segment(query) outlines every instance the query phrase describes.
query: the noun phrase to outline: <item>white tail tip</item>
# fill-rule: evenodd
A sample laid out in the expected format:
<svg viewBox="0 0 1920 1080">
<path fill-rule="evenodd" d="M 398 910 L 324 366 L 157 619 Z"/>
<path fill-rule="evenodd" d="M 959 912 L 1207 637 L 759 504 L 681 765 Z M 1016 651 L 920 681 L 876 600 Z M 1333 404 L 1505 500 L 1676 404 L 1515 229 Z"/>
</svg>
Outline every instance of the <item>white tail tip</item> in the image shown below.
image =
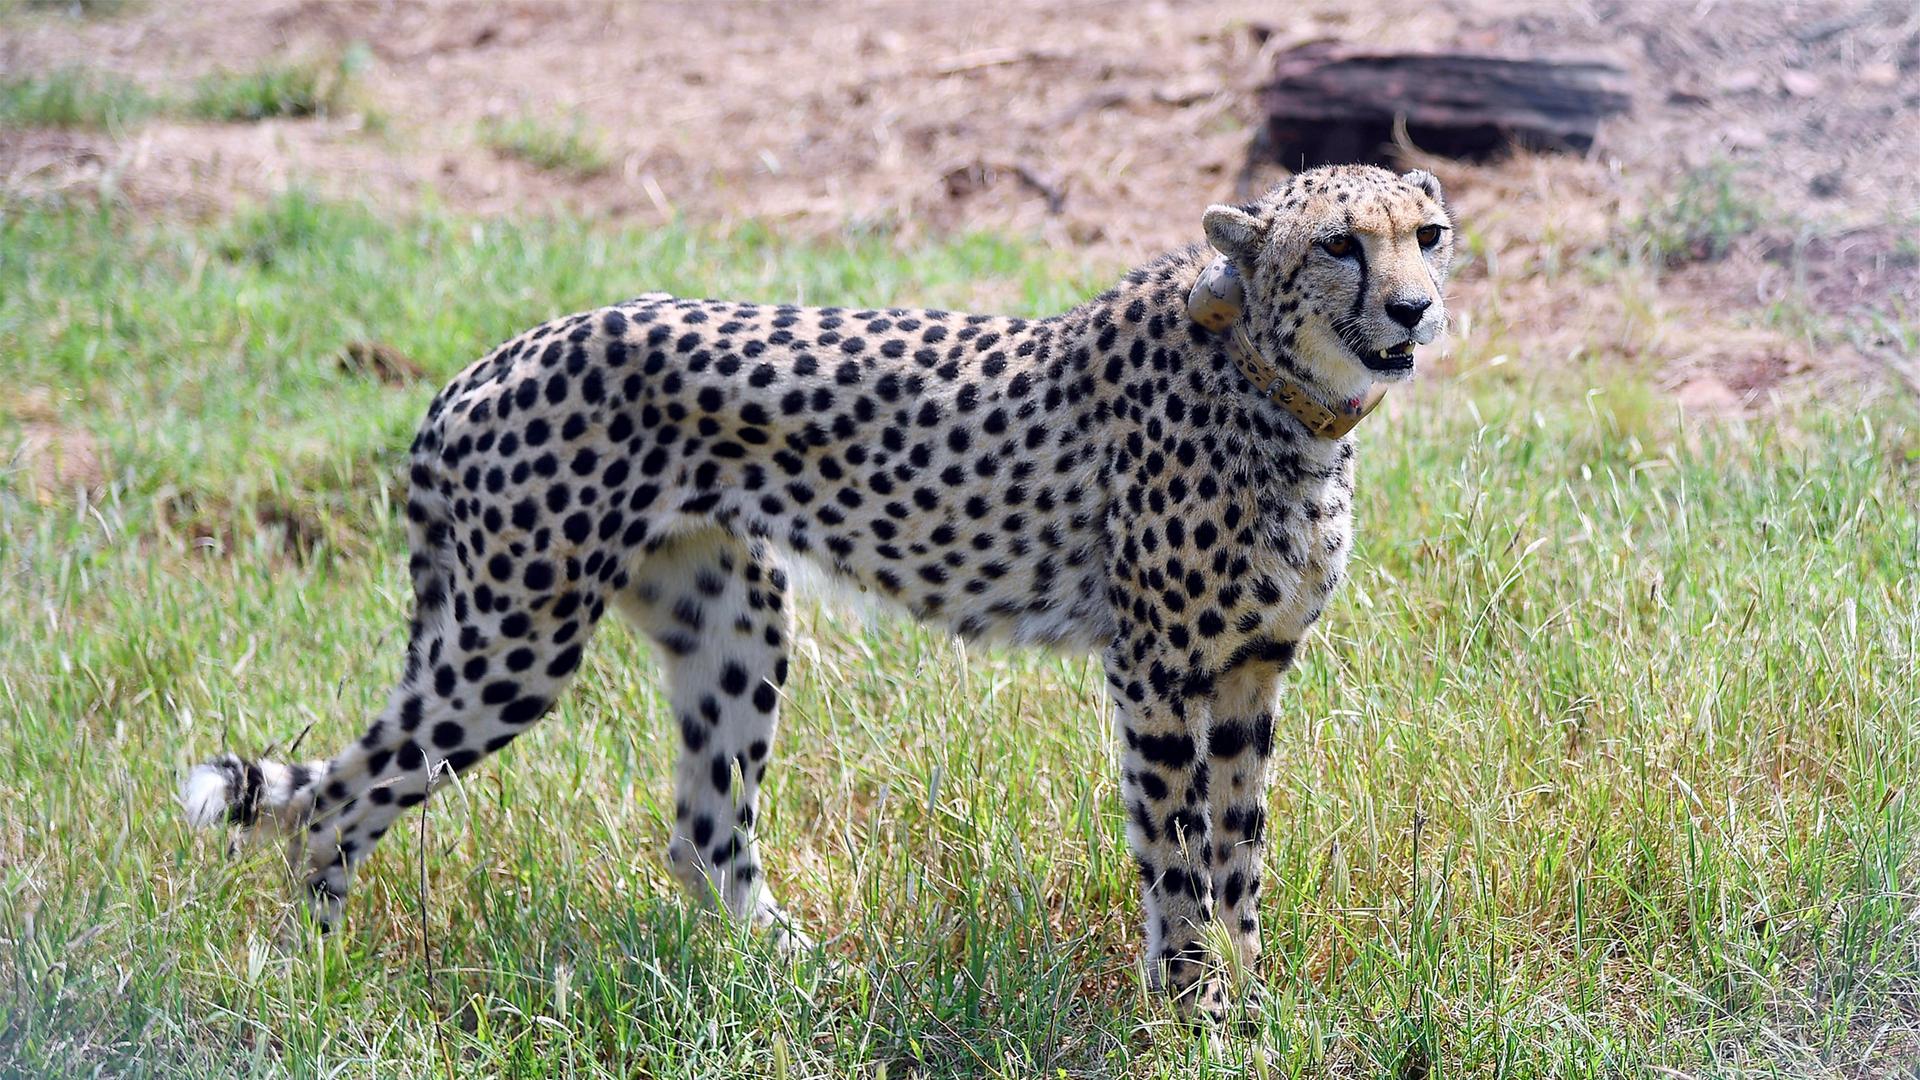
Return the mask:
<svg viewBox="0 0 1920 1080">
<path fill-rule="evenodd" d="M 226 773 L 215 765 L 201 764 L 192 768 L 182 782 L 178 797 L 190 825 L 195 828 L 208 827 L 222 820 L 228 812 L 228 778 Z"/>
</svg>

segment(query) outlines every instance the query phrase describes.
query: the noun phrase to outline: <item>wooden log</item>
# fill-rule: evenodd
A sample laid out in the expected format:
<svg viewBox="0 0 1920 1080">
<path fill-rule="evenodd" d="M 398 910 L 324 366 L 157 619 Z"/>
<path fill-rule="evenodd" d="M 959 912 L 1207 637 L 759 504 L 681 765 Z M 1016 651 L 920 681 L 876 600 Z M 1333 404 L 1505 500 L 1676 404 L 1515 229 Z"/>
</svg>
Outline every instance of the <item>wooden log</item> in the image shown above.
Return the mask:
<svg viewBox="0 0 1920 1080">
<path fill-rule="evenodd" d="M 1512 146 L 1581 152 L 1592 146 L 1600 118 L 1630 109 L 1631 87 L 1625 68 L 1600 57 L 1528 57 L 1483 53 L 1388 53 L 1319 42 L 1280 54 L 1275 61 L 1274 78 L 1260 92 L 1266 120 L 1253 152 L 1292 169 L 1342 162 L 1394 163 L 1396 125 L 1404 121 L 1407 139 L 1422 152 L 1475 160 L 1494 156 Z"/>
</svg>

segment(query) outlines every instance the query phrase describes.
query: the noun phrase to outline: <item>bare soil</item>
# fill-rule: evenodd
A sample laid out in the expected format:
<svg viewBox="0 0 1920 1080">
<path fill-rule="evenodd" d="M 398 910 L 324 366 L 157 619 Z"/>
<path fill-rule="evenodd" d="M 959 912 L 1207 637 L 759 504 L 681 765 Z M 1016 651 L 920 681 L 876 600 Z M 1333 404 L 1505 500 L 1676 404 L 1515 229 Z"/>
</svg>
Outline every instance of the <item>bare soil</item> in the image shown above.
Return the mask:
<svg viewBox="0 0 1920 1080">
<path fill-rule="evenodd" d="M 1911 4 L 1456 0 L 1139 3 L 606 3 L 419 4 L 285 0 L 245 3 L 151 3 L 105 20 L 13 12 L 0 39 L 0 80 L 79 65 L 115 71 L 156 92 L 182 94 L 205 72 L 338 56 L 360 42 L 376 61 L 356 76 L 349 107 L 318 118 L 224 125 L 156 119 L 124 132 L 0 130 L 0 193 L 111 192 L 152 214 L 199 216 L 294 186 L 401 207 L 424 197 L 481 215 L 565 209 L 645 222 L 677 218 L 719 228 L 750 218 L 803 237 L 878 225 L 906 240 L 975 228 L 1035 236 L 1059 251 L 1113 268 L 1194 239 L 1205 204 L 1249 194 L 1283 173 L 1248 161 L 1259 122 L 1255 95 L 1276 51 L 1327 38 L 1385 47 L 1604 52 L 1627 65 L 1640 89 L 1632 116 L 1608 123 L 1586 157 L 1519 154 L 1489 166 L 1407 157 L 1439 173 L 1477 245 L 1456 286 L 1458 361 L 1614 361 L 1705 411 L 1741 410 L 1839 385 L 1872 396 L 1913 382 L 1912 359 L 1897 330 L 1920 310 L 1920 10 Z M 542 169 L 491 150 L 481 135 L 487 122 L 524 116 L 597 138 L 612 165 L 597 172 Z M 1722 235 L 1674 208 L 1689 179 L 1729 174 L 1736 225 Z M 1646 258 L 1653 220 L 1707 228 L 1709 238 Z"/>
</svg>

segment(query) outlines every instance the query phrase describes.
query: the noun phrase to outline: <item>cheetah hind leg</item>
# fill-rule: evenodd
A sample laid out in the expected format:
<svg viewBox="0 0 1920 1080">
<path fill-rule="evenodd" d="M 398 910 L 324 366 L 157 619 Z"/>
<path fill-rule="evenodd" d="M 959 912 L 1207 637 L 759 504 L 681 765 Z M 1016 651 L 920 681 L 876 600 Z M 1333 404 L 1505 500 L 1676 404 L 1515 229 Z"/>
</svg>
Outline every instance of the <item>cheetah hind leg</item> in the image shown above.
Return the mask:
<svg viewBox="0 0 1920 1080">
<path fill-rule="evenodd" d="M 765 879 L 756 835 L 760 792 L 774 740 L 782 685 L 787 677 L 791 618 L 787 578 L 772 551 L 762 542 L 740 540 L 717 527 L 683 536 L 645 557 L 614 604 L 658 646 L 681 746 L 676 771 L 675 815 L 668 846 L 668 864 L 696 902 L 718 906 L 733 920 L 768 932 L 784 954 L 810 951 L 813 945 L 776 901 Z"/>
<path fill-rule="evenodd" d="M 604 608 L 600 582 L 567 580 L 544 593 L 493 583 L 493 601 L 485 612 L 450 598 L 474 594 L 478 583 L 471 565 L 488 561 L 484 550 L 465 562 L 443 557 L 443 530 L 415 524 L 416 609 L 403 674 L 365 733 L 327 760 L 295 765 L 226 755 L 189 770 L 178 795 L 190 824 L 204 827 L 227 821 L 254 833 L 279 832 L 287 838 L 289 862 L 313 923 L 325 931 L 338 923 L 351 877 L 399 815 L 518 737 L 544 715 L 571 679 Z M 519 582 L 556 579 L 544 562 L 529 562 Z M 624 573 L 604 583 L 609 591 L 627 587 Z"/>
</svg>

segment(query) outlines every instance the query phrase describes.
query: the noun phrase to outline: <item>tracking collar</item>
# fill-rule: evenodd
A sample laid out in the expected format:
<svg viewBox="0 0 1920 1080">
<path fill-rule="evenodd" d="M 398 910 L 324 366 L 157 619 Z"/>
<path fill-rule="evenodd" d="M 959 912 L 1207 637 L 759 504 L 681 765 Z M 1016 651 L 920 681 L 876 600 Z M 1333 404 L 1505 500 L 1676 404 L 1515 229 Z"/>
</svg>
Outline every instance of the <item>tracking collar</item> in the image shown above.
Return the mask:
<svg viewBox="0 0 1920 1080">
<path fill-rule="evenodd" d="M 1313 398 L 1300 383 L 1292 379 L 1260 352 L 1239 317 L 1244 306 L 1244 285 L 1232 261 L 1223 255 L 1205 268 L 1189 293 L 1188 314 L 1196 323 L 1213 332 L 1229 330 L 1230 352 L 1243 375 L 1262 396 L 1288 411 L 1314 435 L 1329 439 L 1342 439 L 1384 399 L 1387 386 L 1377 382 L 1364 396 L 1342 403 L 1339 408 L 1329 408 Z"/>
</svg>

